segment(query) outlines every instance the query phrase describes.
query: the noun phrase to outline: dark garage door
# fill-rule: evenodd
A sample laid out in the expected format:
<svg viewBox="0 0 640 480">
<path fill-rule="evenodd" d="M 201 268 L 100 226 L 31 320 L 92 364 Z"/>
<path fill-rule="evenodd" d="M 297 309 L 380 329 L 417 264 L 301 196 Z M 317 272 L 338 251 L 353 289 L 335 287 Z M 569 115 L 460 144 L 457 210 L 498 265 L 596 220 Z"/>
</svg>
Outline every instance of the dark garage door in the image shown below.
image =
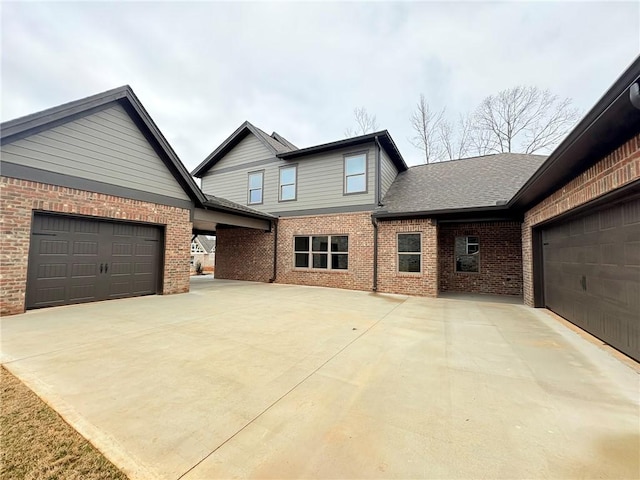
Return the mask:
<svg viewBox="0 0 640 480">
<path fill-rule="evenodd" d="M 544 296 L 546 307 L 635 359 L 640 361 L 640 199 L 630 201 L 564 221 L 560 224 L 543 230 Z"/>
<path fill-rule="evenodd" d="M 162 249 L 162 230 L 155 226 L 105 221 L 88 218 L 41 214 L 35 214 L 32 227 L 27 280 L 26 309 L 152 294 L 157 292 L 160 276 L 160 261 Z"/>
</svg>

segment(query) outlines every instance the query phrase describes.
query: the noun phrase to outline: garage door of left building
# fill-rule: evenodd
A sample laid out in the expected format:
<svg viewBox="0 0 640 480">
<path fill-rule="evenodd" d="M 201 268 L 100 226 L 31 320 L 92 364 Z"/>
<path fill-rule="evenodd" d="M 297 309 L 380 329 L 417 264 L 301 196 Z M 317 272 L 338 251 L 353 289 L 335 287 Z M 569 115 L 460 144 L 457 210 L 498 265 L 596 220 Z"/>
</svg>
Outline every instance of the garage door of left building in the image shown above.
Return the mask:
<svg viewBox="0 0 640 480">
<path fill-rule="evenodd" d="M 35 213 L 32 224 L 26 292 L 26 308 L 28 309 L 145 295 L 157 293 L 160 287 L 163 230 L 159 226 L 39 213 Z"/>
</svg>

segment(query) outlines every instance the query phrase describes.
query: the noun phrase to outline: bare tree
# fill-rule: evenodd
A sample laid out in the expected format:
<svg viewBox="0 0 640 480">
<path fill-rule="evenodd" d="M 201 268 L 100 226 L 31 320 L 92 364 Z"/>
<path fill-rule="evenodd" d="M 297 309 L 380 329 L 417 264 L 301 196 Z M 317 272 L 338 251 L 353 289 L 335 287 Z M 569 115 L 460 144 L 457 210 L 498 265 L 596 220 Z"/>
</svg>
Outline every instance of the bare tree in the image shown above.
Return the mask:
<svg viewBox="0 0 640 480">
<path fill-rule="evenodd" d="M 421 93 L 416 109 L 412 114 L 411 119 L 411 125 L 416 135 L 409 139 L 414 146 L 422 151 L 424 155 L 425 163 L 428 164 L 442 159 L 445 149 L 442 144 L 440 133 L 443 120 L 444 110 L 437 112 L 432 110 L 426 100 L 424 95 Z"/>
<path fill-rule="evenodd" d="M 487 97 L 482 102 L 474 114 L 474 147 L 480 151 L 496 153 L 516 151 L 526 153 L 531 153 L 554 146 L 568 131 L 579 117 L 578 109 L 572 108 L 570 99 L 561 100 L 548 90 L 541 90 L 536 87 L 517 86 Z"/>
<path fill-rule="evenodd" d="M 463 158 L 467 156 L 472 146 L 471 140 L 472 130 L 472 118 L 470 114 L 464 115 L 459 116 L 455 129 L 451 122 L 445 119 L 440 123 L 438 135 L 444 152 L 449 160 Z"/>
<path fill-rule="evenodd" d="M 369 114 L 364 107 L 354 108 L 354 114 L 356 125 L 354 128 L 349 127 L 345 130 L 344 134 L 347 138 L 362 135 L 376 131 L 378 127 L 376 116 Z"/>
</svg>

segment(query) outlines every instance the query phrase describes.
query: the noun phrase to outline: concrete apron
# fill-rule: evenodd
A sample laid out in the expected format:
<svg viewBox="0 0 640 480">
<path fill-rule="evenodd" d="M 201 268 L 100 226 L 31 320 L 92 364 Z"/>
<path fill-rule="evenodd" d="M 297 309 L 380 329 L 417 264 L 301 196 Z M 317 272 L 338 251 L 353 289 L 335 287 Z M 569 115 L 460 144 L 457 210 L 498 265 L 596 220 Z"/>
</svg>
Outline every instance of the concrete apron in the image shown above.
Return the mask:
<svg viewBox="0 0 640 480">
<path fill-rule="evenodd" d="M 430 299 L 321 288 L 197 279 L 190 294 L 146 297 L 33 311 L 0 320 L 3 363 L 132 478 L 190 479 L 221 478 L 640 478 L 640 411 L 638 374 L 634 369 L 555 320 L 547 312 L 518 305 L 459 299 Z"/>
</svg>

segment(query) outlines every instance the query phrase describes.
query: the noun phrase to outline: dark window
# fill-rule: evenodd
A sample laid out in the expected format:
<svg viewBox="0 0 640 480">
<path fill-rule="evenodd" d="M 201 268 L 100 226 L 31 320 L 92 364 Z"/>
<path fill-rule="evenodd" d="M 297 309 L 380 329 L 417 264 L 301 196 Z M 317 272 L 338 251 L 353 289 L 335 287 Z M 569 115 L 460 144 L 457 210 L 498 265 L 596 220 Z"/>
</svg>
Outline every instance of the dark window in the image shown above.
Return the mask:
<svg viewBox="0 0 640 480">
<path fill-rule="evenodd" d="M 475 273 L 479 272 L 479 238 L 476 236 L 463 236 L 455 238 L 455 271 L 462 273 Z"/>
<path fill-rule="evenodd" d="M 398 272 L 421 273 L 421 233 L 400 233 L 398 236 Z"/>
<path fill-rule="evenodd" d="M 309 268 L 320 269 L 343 270 L 348 269 L 348 236 L 343 235 L 327 236 L 298 236 L 294 237 L 294 266 L 297 268 Z"/>
</svg>

